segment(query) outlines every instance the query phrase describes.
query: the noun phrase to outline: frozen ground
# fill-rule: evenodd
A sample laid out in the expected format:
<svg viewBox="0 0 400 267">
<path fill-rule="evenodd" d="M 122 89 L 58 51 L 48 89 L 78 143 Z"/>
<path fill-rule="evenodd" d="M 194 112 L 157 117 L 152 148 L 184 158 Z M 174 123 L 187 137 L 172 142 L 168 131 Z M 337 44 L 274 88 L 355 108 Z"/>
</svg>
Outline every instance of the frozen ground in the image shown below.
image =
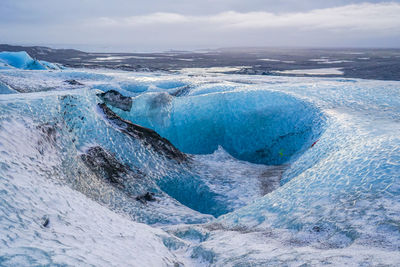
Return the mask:
<svg viewBox="0 0 400 267">
<path fill-rule="evenodd" d="M 0 73 L 0 265 L 9 266 L 305 266 L 323 265 L 344 266 L 398 266 L 400 262 L 400 135 L 400 82 L 336 78 L 229 75 L 200 70 L 189 73 L 138 73 L 110 70 L 63 69 L 24 70 L 26 65 L 14 67 L 8 60 Z M 104 107 L 98 93 L 115 90 L 132 99 L 132 108 L 122 111 L 111 101 Z M 155 130 L 162 138 L 150 130 L 132 125 L 129 121 Z M 182 156 L 175 149 L 187 153 Z"/>
</svg>

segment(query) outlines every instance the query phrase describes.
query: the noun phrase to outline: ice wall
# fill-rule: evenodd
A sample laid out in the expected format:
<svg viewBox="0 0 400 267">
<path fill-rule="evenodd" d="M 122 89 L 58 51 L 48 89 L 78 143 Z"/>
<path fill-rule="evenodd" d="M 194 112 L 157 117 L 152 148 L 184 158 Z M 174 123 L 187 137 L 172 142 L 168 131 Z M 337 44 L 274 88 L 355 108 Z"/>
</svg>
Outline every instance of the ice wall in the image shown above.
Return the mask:
<svg viewBox="0 0 400 267">
<path fill-rule="evenodd" d="M 242 90 L 233 92 L 213 93 L 195 96 L 190 96 L 175 98 L 165 93 L 146 94 L 134 98 L 132 110 L 128 113 L 115 109 L 122 116 L 137 123 L 154 129 L 169 140 L 184 152 L 196 154 L 209 154 L 216 150 L 219 145 L 236 158 L 256 163 L 271 164 L 281 164 L 288 161 L 294 154 L 312 143 L 311 141 L 316 139 L 322 128 L 323 121 L 322 114 L 311 105 L 285 94 L 275 92 L 252 90 Z"/>
</svg>

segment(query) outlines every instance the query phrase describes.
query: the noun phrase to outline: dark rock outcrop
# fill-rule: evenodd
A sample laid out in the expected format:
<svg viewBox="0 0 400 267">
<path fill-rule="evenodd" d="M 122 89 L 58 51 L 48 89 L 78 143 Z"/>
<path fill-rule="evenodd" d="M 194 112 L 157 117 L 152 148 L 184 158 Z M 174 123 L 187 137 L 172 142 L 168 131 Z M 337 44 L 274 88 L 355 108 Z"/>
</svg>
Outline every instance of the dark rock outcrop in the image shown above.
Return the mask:
<svg viewBox="0 0 400 267">
<path fill-rule="evenodd" d="M 124 133 L 134 138 L 139 140 L 151 148 L 157 153 L 161 154 L 170 159 L 174 159 L 178 162 L 188 162 L 190 157 L 176 148 L 170 141 L 165 138 L 161 137 L 158 133 L 151 129 L 143 127 L 121 118 L 112 111 L 105 103 L 98 104 L 100 109 L 104 114 L 105 118 L 117 128 Z"/>
<path fill-rule="evenodd" d="M 49 216 L 48 215 L 44 215 L 41 219 L 41 225 L 44 227 L 48 227 L 50 222 Z"/>
<path fill-rule="evenodd" d="M 120 109 L 126 111 L 130 111 L 132 106 L 132 99 L 129 97 L 123 96 L 122 94 L 115 90 L 110 90 L 108 91 L 97 95 L 104 101 L 104 102 L 112 106 Z"/>
<path fill-rule="evenodd" d="M 76 79 L 72 79 L 70 80 L 65 80 L 64 82 L 69 84 L 72 85 L 84 85 L 78 81 L 74 80 Z"/>
<path fill-rule="evenodd" d="M 191 88 L 189 87 L 191 86 L 185 86 L 181 87 L 175 90 L 170 92 L 170 95 L 173 96 L 178 97 L 185 96 L 189 93 Z"/>
<path fill-rule="evenodd" d="M 136 200 L 142 202 L 140 203 L 145 203 L 149 201 L 154 201 L 157 199 L 153 196 L 155 195 L 154 193 L 146 192 L 145 194 L 137 196 L 136 199 Z"/>
<path fill-rule="evenodd" d="M 56 145 L 57 137 L 57 125 L 53 125 L 49 123 L 46 123 L 36 126 L 37 131 L 39 129 L 40 137 L 37 141 L 37 143 L 36 147 L 38 151 L 41 155 L 44 155 L 46 151 L 47 151 L 51 148 L 49 147 L 53 147 Z"/>
<path fill-rule="evenodd" d="M 56 141 L 56 132 L 57 134 L 56 126 L 49 123 L 43 123 L 45 124 L 38 125 L 36 128 L 40 130 L 42 132 L 44 140 L 50 143 L 55 143 Z"/>
</svg>

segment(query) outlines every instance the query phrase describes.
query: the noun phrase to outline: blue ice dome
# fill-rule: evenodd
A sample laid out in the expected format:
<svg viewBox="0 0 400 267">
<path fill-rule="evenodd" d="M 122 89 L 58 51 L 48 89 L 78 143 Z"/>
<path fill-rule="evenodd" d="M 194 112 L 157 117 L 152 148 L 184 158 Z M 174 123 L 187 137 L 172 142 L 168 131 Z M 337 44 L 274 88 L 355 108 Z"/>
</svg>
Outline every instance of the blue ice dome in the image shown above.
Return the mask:
<svg viewBox="0 0 400 267">
<path fill-rule="evenodd" d="M 21 52 L 0 52 L 0 61 L 10 66 L 21 69 L 34 70 L 43 70 L 47 69 L 47 67 L 39 61 L 32 58 L 28 53 L 24 51 L 19 51 Z"/>
</svg>

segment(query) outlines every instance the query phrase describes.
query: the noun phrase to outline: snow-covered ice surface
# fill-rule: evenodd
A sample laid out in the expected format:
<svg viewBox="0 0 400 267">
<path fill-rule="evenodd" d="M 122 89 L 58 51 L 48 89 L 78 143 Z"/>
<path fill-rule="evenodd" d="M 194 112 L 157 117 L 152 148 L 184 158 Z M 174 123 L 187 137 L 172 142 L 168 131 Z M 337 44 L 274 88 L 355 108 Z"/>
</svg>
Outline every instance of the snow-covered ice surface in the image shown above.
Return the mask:
<svg viewBox="0 0 400 267">
<path fill-rule="evenodd" d="M 274 62 L 281 62 L 291 64 L 291 63 L 295 63 L 295 61 L 288 61 L 276 59 L 263 58 L 265 59 L 257 59 L 261 61 Z"/>
<path fill-rule="evenodd" d="M 353 62 L 355 61 L 345 60 L 333 60 L 326 57 L 322 57 L 322 58 L 311 59 L 308 61 L 318 62 L 318 64 L 330 64 L 347 63 Z"/>
<path fill-rule="evenodd" d="M 208 74 L 222 73 L 225 72 L 236 71 L 240 70 L 244 68 L 250 68 L 250 66 L 234 66 L 232 67 L 219 67 L 199 68 L 186 68 L 179 70 L 182 72 L 189 75 Z"/>
<path fill-rule="evenodd" d="M 75 69 L 57 70 L 22 70 L 5 62 L 0 77 L 0 266 L 302 266 L 326 265 L 341 266 L 399 266 L 400 259 L 400 82 L 328 78 L 256 76 L 211 74 L 202 70 L 172 74 Z M 133 104 L 130 112 L 108 107 L 120 117 L 155 130 L 182 151 L 191 154 L 185 162 L 167 157 L 144 140 L 130 136 L 108 118 L 97 105 L 103 101 L 95 94 L 113 89 L 131 97 Z M 90 165 L 88 159 L 93 148 L 101 148 L 96 163 L 118 165 L 118 171 L 110 173 L 106 166 L 102 172 Z M 120 184 L 107 180 L 108 175 L 120 180 Z M 141 197 L 150 191 L 154 199 Z M 76 80 L 81 84 L 70 84 L 68 80 Z"/>
<path fill-rule="evenodd" d="M 343 70 L 342 72 L 341 68 L 320 68 L 316 69 L 308 69 L 290 70 L 278 71 L 274 71 L 274 73 L 281 74 L 286 74 L 305 75 L 341 75 L 343 74 Z M 323 61 L 324 64 L 341 63 L 343 63 L 343 61 L 331 62 L 327 61 Z"/>
<path fill-rule="evenodd" d="M 95 61 L 119 61 L 123 59 L 156 59 L 156 57 L 152 57 L 136 56 L 109 56 L 105 57 L 98 57 L 92 60 Z"/>
</svg>

